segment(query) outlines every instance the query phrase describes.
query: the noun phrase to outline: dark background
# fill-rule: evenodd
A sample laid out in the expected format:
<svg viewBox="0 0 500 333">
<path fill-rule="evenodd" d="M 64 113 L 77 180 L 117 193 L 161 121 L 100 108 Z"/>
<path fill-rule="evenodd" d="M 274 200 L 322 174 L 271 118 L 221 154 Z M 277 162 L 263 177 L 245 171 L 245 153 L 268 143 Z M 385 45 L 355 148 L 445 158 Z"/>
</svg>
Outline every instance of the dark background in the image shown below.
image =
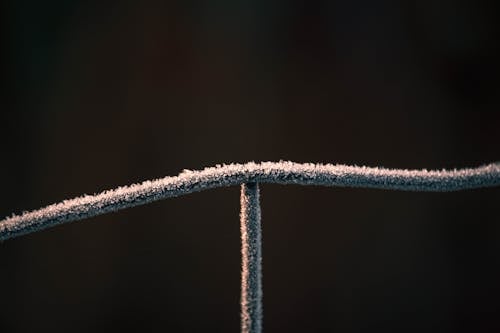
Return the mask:
<svg viewBox="0 0 500 333">
<path fill-rule="evenodd" d="M 1 184 L 0 213 L 2 217 L 81 195 L 220 163 L 277 160 L 350 164 L 404 168 L 458 168 L 500 161 L 499 16 L 493 1 L 274 1 L 264 0 L 230 1 L 30 1 L 2 1 L 2 21 Z M 500 188 L 451 193 L 413 193 L 358 189 L 263 185 L 261 189 L 264 236 L 264 331 L 272 332 L 500 332 Z M 0 244 L 0 332 L 99 332 L 122 331 L 149 332 L 239 332 L 239 189 L 235 187 L 193 194 L 58 227 Z"/>
</svg>

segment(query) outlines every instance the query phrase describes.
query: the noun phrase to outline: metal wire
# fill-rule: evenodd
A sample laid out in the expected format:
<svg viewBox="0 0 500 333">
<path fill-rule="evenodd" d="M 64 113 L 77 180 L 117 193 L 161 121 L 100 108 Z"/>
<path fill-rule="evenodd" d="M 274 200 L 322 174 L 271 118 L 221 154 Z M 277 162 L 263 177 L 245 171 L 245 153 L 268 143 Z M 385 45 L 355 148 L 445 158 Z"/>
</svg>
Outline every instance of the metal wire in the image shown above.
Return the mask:
<svg viewBox="0 0 500 333">
<path fill-rule="evenodd" d="M 0 241 L 45 229 L 60 224 L 79 220 L 167 198 L 220 187 L 233 186 L 252 182 L 327 186 L 360 187 L 412 191 L 454 191 L 500 185 L 500 163 L 494 163 L 476 168 L 456 170 L 440 171 L 389 169 L 325 164 L 302 164 L 290 162 L 271 162 L 255 163 L 251 162 L 244 164 L 221 165 L 198 171 L 186 170 L 178 176 L 159 179 L 103 192 L 99 194 L 71 199 L 20 215 L 8 217 L 0 222 Z"/>
<path fill-rule="evenodd" d="M 259 197 L 259 185 L 255 183 L 241 184 L 240 207 L 241 205 L 240 220 L 241 242 L 242 270 L 241 275 L 241 333 L 261 333 L 262 329 L 262 252 L 262 239 L 261 216 Z"/>
<path fill-rule="evenodd" d="M 45 229 L 63 223 L 80 220 L 94 216 L 167 198 L 225 186 L 241 185 L 240 212 L 242 266 L 241 279 L 241 333 L 262 333 L 262 241 L 261 218 L 258 183 L 271 183 L 328 186 L 361 187 L 410 191 L 455 191 L 500 185 L 500 162 L 470 169 L 434 171 L 389 169 L 325 164 L 303 164 L 288 162 L 271 162 L 255 163 L 251 162 L 244 164 L 219 165 L 199 171 L 186 170 L 178 176 L 165 178 L 110 190 L 96 195 L 80 197 L 55 204 L 34 211 L 12 216 L 0 221 L 0 241 Z"/>
</svg>

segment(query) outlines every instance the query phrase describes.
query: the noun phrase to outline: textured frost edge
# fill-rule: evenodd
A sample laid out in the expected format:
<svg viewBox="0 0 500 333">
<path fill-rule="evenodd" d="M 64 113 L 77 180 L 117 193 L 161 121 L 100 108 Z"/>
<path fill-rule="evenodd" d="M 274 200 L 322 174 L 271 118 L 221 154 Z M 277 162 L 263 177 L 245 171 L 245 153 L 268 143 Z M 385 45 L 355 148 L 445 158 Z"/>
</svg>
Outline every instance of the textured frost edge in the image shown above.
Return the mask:
<svg viewBox="0 0 500 333">
<path fill-rule="evenodd" d="M 199 171 L 185 170 L 177 176 L 159 179 L 105 191 L 95 195 L 87 195 L 47 206 L 38 210 L 8 217 L 0 222 L 0 241 L 48 228 L 62 223 L 85 219 L 94 216 L 167 198 L 220 187 L 232 186 L 250 182 L 327 186 L 376 188 L 394 190 L 443 192 L 496 186 L 500 185 L 500 163 L 493 163 L 475 168 L 436 171 L 393 169 L 326 164 L 298 163 L 282 161 L 271 162 L 219 165 Z"/>
</svg>

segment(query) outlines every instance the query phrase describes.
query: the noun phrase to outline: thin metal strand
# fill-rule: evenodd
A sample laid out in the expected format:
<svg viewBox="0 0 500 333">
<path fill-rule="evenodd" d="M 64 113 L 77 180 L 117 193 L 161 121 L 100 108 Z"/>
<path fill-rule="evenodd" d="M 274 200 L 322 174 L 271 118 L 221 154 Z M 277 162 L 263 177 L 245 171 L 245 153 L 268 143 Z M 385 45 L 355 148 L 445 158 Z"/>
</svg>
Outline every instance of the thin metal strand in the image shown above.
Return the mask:
<svg viewBox="0 0 500 333">
<path fill-rule="evenodd" d="M 167 198 L 220 187 L 233 186 L 250 182 L 307 185 L 374 188 L 409 191 L 431 191 L 436 192 L 453 191 L 496 186 L 500 185 L 500 163 L 494 163 L 476 168 L 438 171 L 389 169 L 339 165 L 284 162 L 267 162 L 257 163 L 252 162 L 244 164 L 219 165 L 199 171 L 186 170 L 178 176 L 159 179 L 103 192 L 95 195 L 87 195 L 48 206 L 34 211 L 12 216 L 0 221 L 0 241 L 45 229 L 60 224 L 79 220 Z"/>
<path fill-rule="evenodd" d="M 262 333 L 262 315 L 263 311 L 262 304 L 262 239 L 261 216 L 259 197 L 259 185 L 255 183 L 241 184 L 241 190 L 240 203 L 241 207 L 240 218 L 241 244 L 242 267 L 241 276 L 241 333 Z"/>
</svg>

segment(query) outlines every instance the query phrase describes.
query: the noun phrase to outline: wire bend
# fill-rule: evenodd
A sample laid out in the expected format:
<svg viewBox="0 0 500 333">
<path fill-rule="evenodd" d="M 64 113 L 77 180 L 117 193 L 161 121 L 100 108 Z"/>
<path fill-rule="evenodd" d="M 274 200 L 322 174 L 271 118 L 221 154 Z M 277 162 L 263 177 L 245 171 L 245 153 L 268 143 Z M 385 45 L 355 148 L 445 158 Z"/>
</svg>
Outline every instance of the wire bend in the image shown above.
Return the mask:
<svg viewBox="0 0 500 333">
<path fill-rule="evenodd" d="M 391 169 L 327 164 L 298 163 L 281 161 L 271 162 L 219 165 L 199 171 L 186 170 L 177 176 L 148 181 L 107 191 L 94 195 L 87 195 L 58 203 L 20 215 L 8 217 L 0 222 L 0 241 L 45 229 L 60 224 L 83 219 L 167 198 L 220 187 L 233 186 L 245 183 L 269 183 L 370 188 L 410 191 L 423 191 L 444 192 L 496 186 L 500 185 L 500 163 L 494 163 L 474 168 L 436 171 Z"/>
</svg>

